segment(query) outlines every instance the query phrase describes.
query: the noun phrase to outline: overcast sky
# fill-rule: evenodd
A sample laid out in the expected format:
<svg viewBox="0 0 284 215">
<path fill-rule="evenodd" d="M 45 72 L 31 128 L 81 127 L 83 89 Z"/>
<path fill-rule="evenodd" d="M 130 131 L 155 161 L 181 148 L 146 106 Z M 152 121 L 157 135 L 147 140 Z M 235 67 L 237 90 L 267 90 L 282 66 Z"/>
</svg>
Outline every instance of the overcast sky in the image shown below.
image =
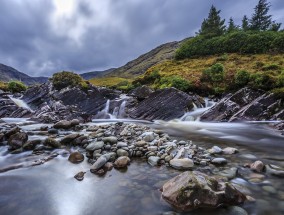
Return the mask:
<svg viewBox="0 0 284 215">
<path fill-rule="evenodd" d="M 49 76 L 53 73 L 63 70 L 75 71 L 79 73 L 121 66 L 131 60 L 163 43 L 183 39 L 189 36 L 193 36 L 200 26 L 203 19 L 208 16 L 209 10 L 212 4 L 222 10 L 221 15 L 227 22 L 231 15 L 239 25 L 244 14 L 251 15 L 258 0 L 0 0 L 0 63 L 6 64 L 32 76 Z M 284 0 L 270 0 L 272 6 L 270 12 L 276 21 L 284 23 Z"/>
</svg>

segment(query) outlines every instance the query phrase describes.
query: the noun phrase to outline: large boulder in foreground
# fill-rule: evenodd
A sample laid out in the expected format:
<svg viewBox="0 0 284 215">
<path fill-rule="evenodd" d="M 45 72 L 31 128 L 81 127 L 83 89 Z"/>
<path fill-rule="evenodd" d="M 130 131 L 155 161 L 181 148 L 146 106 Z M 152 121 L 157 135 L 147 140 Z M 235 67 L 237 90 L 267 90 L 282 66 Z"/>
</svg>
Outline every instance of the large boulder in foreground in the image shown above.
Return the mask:
<svg viewBox="0 0 284 215">
<path fill-rule="evenodd" d="M 163 186 L 162 197 L 170 204 L 174 207 L 180 210 L 185 211 L 200 208 L 215 208 L 222 205 L 238 205 L 242 203 L 246 200 L 246 196 L 239 191 L 232 185 L 228 183 L 219 182 L 213 177 L 211 177 L 203 173 L 196 171 L 187 171 L 175 177 L 167 182 Z"/>
<path fill-rule="evenodd" d="M 201 117 L 201 121 L 250 121 L 273 120 L 284 120 L 284 107 L 283 102 L 279 99 L 273 94 L 269 94 L 264 92 L 260 90 L 255 90 L 248 88 L 243 88 L 233 94 L 229 94 L 214 106 L 203 114 Z"/>
<path fill-rule="evenodd" d="M 185 113 L 193 108 L 193 98 L 187 94 L 174 88 L 167 88 L 165 89 L 159 90 L 149 95 L 149 97 L 138 104 L 136 107 L 129 111 L 129 117 L 136 119 L 155 120 L 153 119 L 169 120 L 181 117 Z"/>
</svg>

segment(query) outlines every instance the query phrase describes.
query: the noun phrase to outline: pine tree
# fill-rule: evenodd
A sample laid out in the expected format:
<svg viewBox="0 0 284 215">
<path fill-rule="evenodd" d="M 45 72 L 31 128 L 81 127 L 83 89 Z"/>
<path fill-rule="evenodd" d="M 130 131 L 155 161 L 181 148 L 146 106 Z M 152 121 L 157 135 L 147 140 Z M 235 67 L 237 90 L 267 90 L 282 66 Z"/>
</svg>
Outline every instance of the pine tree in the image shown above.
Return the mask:
<svg viewBox="0 0 284 215">
<path fill-rule="evenodd" d="M 229 21 L 229 25 L 227 29 L 227 32 L 230 33 L 235 31 L 239 29 L 239 26 L 235 25 L 235 24 L 232 17 L 230 17 Z"/>
<path fill-rule="evenodd" d="M 242 20 L 242 30 L 246 31 L 249 30 L 249 21 L 246 15 L 245 15 Z"/>
<path fill-rule="evenodd" d="M 254 9 L 254 14 L 253 14 L 251 19 L 250 20 L 250 29 L 252 30 L 263 31 L 267 30 L 271 27 L 272 23 L 272 15 L 268 15 L 268 12 L 270 8 L 271 4 L 265 0 L 259 0 L 259 1 L 255 8 Z"/>
<path fill-rule="evenodd" d="M 225 19 L 221 20 L 220 13 L 221 11 L 216 9 L 213 5 L 212 5 L 207 19 L 204 19 L 203 24 L 202 22 L 201 28 L 198 33 L 200 34 L 198 35 L 202 35 L 209 38 L 222 35 L 224 34 L 226 28 L 224 24 L 225 23 Z"/>
</svg>

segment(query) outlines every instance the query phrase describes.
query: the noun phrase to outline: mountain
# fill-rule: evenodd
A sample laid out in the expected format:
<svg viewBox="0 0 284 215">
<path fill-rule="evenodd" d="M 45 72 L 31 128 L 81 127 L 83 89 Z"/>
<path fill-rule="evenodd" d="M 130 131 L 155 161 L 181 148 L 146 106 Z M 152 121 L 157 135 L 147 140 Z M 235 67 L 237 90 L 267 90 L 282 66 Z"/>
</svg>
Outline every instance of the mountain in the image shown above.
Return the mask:
<svg viewBox="0 0 284 215">
<path fill-rule="evenodd" d="M 127 78 L 131 78 L 144 74 L 147 69 L 153 66 L 158 63 L 160 63 L 166 60 L 173 59 L 176 50 L 181 44 L 184 40 L 180 41 L 176 41 L 167 43 L 159 46 L 149 52 L 148 52 L 129 62 L 125 65 L 116 69 L 115 69 L 111 72 L 103 76 L 107 77 L 116 77 Z"/>
<path fill-rule="evenodd" d="M 115 70 L 117 68 L 112 68 L 107 70 L 101 71 L 94 71 L 80 74 L 80 75 L 83 79 L 88 80 L 94 78 L 102 77 Z"/>
<path fill-rule="evenodd" d="M 9 82 L 7 81 L 16 80 L 21 81 L 27 85 L 30 85 L 38 83 L 43 83 L 47 81 L 49 79 L 46 77 L 32 77 L 25 74 L 9 66 L 2 64 L 0 64 L 0 81 Z"/>
</svg>

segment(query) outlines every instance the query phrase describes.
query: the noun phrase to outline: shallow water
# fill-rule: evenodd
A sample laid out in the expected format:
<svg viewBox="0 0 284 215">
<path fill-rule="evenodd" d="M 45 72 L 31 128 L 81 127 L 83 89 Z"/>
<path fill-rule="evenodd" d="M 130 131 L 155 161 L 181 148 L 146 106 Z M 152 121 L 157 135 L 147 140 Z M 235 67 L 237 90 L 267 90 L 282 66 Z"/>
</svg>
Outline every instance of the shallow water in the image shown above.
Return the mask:
<svg viewBox="0 0 284 215">
<path fill-rule="evenodd" d="M 174 210 L 160 198 L 160 189 L 165 181 L 181 173 L 166 166 L 152 167 L 143 160 L 133 160 L 127 171 L 112 170 L 103 177 L 99 177 L 89 172 L 90 165 L 86 160 L 80 164 L 72 164 L 68 162 L 64 150 L 55 151 L 60 155 L 42 165 L 31 167 L 27 165 L 47 155 L 34 156 L 29 152 L 14 155 L 7 153 L 7 147 L 1 146 L 0 151 L 0 168 L 18 164 L 23 164 L 22 168 L 0 173 L 0 214 L 72 214 L 161 214 L 165 212 Z M 215 168 L 212 164 L 210 172 L 213 174 L 221 169 L 236 166 L 242 169 L 242 165 L 257 158 L 269 164 L 273 164 L 284 167 L 284 138 L 276 132 L 261 125 L 242 123 L 218 123 L 184 122 L 176 120 L 169 122 L 158 122 L 154 123 L 139 121 L 135 123 L 145 123 L 149 126 L 165 131 L 178 139 L 189 139 L 199 146 L 208 148 L 217 145 L 221 147 L 231 146 L 238 148 L 240 152 L 235 155 L 225 156 L 229 162 L 225 167 Z M 258 215 L 270 214 L 277 215 L 284 214 L 284 187 L 283 179 L 272 177 L 266 177 L 263 183 L 253 183 L 239 177 L 232 181 L 248 188 L 250 195 L 256 199 L 256 203 L 246 203 L 243 207 L 249 214 Z M 224 208 L 216 210 L 198 210 L 186 214 L 195 215 L 203 215 L 208 214 L 215 215 L 228 214 Z M 80 171 L 86 171 L 85 178 L 81 183 L 72 177 Z M 21 126 L 25 130 L 37 129 L 41 125 Z M 111 123 L 115 120 L 108 121 L 101 120 L 92 123 L 97 124 Z M 256 156 L 256 158 L 246 158 L 242 156 L 250 154 Z"/>
</svg>

